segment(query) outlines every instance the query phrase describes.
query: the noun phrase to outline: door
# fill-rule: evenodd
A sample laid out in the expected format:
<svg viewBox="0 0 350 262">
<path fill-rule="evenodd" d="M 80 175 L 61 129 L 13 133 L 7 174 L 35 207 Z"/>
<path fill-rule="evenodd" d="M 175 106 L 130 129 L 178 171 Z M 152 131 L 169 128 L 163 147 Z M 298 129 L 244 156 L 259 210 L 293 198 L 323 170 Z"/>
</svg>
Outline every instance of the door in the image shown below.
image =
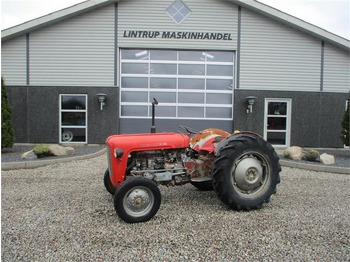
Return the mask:
<svg viewBox="0 0 350 262">
<path fill-rule="evenodd" d="M 149 129 L 144 120 L 150 119 L 152 115 L 151 103 L 155 97 L 159 102 L 156 109 L 157 127 L 165 127 L 167 131 L 171 131 L 172 126 L 177 126 L 187 120 L 193 128 L 201 129 L 197 125 L 215 121 L 215 127 L 224 129 L 228 125 L 232 130 L 233 110 L 234 56 L 234 52 L 224 51 L 199 51 L 177 50 L 144 50 L 122 49 L 121 53 L 120 118 L 121 133 L 135 132 L 136 129 L 145 128 L 137 132 L 144 132 Z"/>
<path fill-rule="evenodd" d="M 59 143 L 87 143 L 87 95 L 83 94 L 60 94 L 60 129 L 59 131 L 60 137 Z"/>
<path fill-rule="evenodd" d="M 265 101 L 265 109 L 264 132 L 264 138 L 275 147 L 290 147 L 290 137 L 291 115 L 291 99 L 266 98 Z"/>
</svg>

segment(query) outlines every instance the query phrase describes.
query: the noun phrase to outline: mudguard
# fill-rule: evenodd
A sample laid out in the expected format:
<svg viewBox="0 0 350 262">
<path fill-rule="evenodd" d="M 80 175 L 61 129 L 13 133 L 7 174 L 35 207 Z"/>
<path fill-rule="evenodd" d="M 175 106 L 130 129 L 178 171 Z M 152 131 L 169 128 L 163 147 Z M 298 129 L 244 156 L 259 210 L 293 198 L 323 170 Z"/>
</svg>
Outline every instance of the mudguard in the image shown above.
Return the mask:
<svg viewBox="0 0 350 262">
<path fill-rule="evenodd" d="M 258 134 L 254 132 L 248 131 L 240 131 L 236 130 L 233 134 L 228 136 L 227 138 L 230 139 L 235 139 L 240 136 L 244 135 L 247 136 L 256 137 L 260 139 L 264 140 L 264 138 Z M 221 143 L 215 148 L 214 152 L 216 156 L 218 155 L 222 147 L 225 146 L 225 143 Z"/>
<path fill-rule="evenodd" d="M 206 129 L 201 131 L 200 133 L 196 134 L 191 138 L 190 143 L 192 149 L 198 152 L 201 151 L 207 151 L 211 153 L 215 152 L 216 145 L 221 141 L 219 138 L 225 138 L 230 136 L 230 134 L 229 133 L 225 131 L 220 129 L 210 128 L 211 129 Z"/>
</svg>

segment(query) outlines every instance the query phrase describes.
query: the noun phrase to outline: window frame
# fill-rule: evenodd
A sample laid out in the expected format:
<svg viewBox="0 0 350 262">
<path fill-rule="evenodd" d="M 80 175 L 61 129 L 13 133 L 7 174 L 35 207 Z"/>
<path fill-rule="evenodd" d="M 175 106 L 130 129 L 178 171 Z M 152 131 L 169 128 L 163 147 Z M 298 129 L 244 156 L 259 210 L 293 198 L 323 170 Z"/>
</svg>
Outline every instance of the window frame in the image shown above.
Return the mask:
<svg viewBox="0 0 350 262">
<path fill-rule="evenodd" d="M 88 95 L 86 94 L 60 94 L 59 97 L 59 143 L 62 144 L 87 144 L 88 142 Z M 62 99 L 64 96 L 68 96 L 72 97 L 76 96 L 85 97 L 85 109 L 62 109 Z M 62 125 L 62 113 L 85 113 L 85 125 Z M 85 141 L 63 141 L 62 138 L 62 129 L 85 129 Z"/>
</svg>

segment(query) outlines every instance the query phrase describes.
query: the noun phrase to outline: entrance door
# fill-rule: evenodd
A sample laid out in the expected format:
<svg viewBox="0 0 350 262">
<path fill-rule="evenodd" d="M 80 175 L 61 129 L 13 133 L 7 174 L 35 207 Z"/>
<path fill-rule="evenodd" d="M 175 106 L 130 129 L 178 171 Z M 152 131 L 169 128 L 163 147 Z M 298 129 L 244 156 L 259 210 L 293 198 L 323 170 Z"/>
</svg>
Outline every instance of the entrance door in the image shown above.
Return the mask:
<svg viewBox="0 0 350 262">
<path fill-rule="evenodd" d="M 277 147 L 286 147 L 290 146 L 290 140 L 291 106 L 291 99 L 271 99 L 267 98 L 265 101 L 265 110 L 264 133 L 264 138 L 274 146 Z"/>
<path fill-rule="evenodd" d="M 60 143 L 87 143 L 87 95 L 83 94 L 60 94 L 60 131 Z"/>
</svg>

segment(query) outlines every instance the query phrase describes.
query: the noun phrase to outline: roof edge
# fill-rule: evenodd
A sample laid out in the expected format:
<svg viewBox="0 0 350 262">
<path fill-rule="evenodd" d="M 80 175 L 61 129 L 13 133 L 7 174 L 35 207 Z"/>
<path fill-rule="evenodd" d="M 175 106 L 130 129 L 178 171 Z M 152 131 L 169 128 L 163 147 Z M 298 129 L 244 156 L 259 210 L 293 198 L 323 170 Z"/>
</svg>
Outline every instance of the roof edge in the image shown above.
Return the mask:
<svg viewBox="0 0 350 262">
<path fill-rule="evenodd" d="M 279 21 L 301 31 L 305 32 L 312 35 L 317 38 L 321 39 L 322 41 L 329 42 L 341 48 L 345 49 L 349 51 L 350 49 L 350 40 L 348 40 L 335 34 L 328 31 L 310 23 L 279 10 L 255 0 L 228 0 L 240 6 L 244 7 L 248 9 L 264 15 Z"/>
<path fill-rule="evenodd" d="M 298 18 L 279 10 L 254 0 L 227 0 L 235 4 L 264 15 L 288 25 L 296 29 L 307 33 L 326 42 L 329 42 L 343 49 L 350 50 L 350 41 L 346 39 Z M 2 42 L 37 29 L 43 27 L 53 24 L 65 19 L 87 12 L 98 7 L 101 7 L 113 3 L 119 2 L 119 0 L 89 0 L 66 8 L 26 22 L 1 31 Z"/>
<path fill-rule="evenodd" d="M 113 3 L 120 1 L 118 0 L 88 0 L 83 2 L 48 14 L 9 28 L 1 31 L 1 40 L 4 41 L 8 40 L 37 29 L 43 27 L 53 24 L 65 19 L 87 12 L 98 7 L 101 7 Z"/>
</svg>

